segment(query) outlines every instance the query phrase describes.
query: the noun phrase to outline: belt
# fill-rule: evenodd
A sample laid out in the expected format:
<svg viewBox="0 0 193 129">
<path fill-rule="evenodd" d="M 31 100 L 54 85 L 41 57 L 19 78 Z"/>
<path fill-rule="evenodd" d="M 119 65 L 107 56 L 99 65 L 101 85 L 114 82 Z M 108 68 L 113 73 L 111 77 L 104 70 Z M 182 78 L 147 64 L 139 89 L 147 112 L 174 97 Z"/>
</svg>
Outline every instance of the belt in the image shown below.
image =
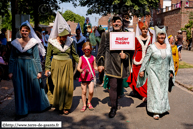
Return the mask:
<svg viewBox="0 0 193 129">
<path fill-rule="evenodd" d="M 33 59 L 33 56 L 18 56 L 18 58 L 23 59 Z"/>
<path fill-rule="evenodd" d="M 60 60 L 67 60 L 71 59 L 70 56 L 65 56 L 53 55 L 53 59 Z"/>
</svg>

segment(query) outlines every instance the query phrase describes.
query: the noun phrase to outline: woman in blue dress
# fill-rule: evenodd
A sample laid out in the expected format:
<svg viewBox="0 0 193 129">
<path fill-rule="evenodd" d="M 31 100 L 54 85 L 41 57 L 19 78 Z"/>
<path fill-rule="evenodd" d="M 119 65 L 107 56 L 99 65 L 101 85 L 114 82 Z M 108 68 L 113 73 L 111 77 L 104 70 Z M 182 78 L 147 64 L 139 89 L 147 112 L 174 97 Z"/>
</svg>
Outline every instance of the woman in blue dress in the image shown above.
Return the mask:
<svg viewBox="0 0 193 129">
<path fill-rule="evenodd" d="M 9 77 L 12 79 L 14 88 L 15 100 L 15 105 L 16 115 L 21 116 L 26 115 L 30 112 L 39 112 L 44 110 L 48 108 L 50 105 L 44 90 L 40 85 L 41 79 L 40 81 L 42 69 L 39 55 L 39 51 L 44 57 L 45 55 L 45 50 L 39 39 L 30 25 L 28 21 L 26 21 L 21 25 L 20 30 L 20 31 L 22 38 L 18 38 L 12 41 L 11 43 L 13 47 L 12 50 L 10 57 L 9 66 Z"/>
<path fill-rule="evenodd" d="M 76 44 L 75 43 L 75 47 L 79 56 L 82 56 L 84 54 L 82 50 L 82 46 L 86 41 L 86 39 L 82 34 L 80 25 L 79 22 L 76 28 L 76 36 L 74 36 L 72 37 Z"/>
</svg>

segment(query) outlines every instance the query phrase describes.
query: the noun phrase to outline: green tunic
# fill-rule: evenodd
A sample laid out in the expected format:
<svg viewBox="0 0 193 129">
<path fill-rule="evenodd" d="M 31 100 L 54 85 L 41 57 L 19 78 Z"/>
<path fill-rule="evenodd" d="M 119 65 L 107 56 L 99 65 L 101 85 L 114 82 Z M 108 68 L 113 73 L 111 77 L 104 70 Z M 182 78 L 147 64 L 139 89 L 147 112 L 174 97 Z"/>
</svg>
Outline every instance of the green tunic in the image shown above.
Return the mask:
<svg viewBox="0 0 193 129">
<path fill-rule="evenodd" d="M 46 70 L 50 70 L 51 72 L 51 76 L 47 79 L 47 83 L 48 91 L 47 93 L 50 104 L 51 104 L 55 107 L 59 107 L 59 110 L 68 109 L 70 109 L 72 104 L 73 94 L 74 85 L 73 82 L 73 67 L 72 60 L 70 57 L 71 54 L 72 56 L 75 60 L 77 62 L 79 61 L 79 57 L 74 47 L 74 43 L 72 43 L 70 47 L 64 52 L 62 52 L 57 48 L 53 46 L 53 45 L 49 43 L 48 45 L 46 58 L 45 69 Z M 53 57 L 52 61 L 50 61 L 52 55 Z"/>
</svg>

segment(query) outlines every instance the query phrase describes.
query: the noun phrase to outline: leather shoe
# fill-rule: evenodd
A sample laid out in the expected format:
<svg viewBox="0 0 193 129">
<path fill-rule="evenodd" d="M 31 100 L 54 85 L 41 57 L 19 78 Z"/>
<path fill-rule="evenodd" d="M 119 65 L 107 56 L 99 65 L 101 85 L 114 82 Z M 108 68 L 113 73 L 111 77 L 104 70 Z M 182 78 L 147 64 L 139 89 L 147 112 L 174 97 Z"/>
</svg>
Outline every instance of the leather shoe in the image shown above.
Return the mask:
<svg viewBox="0 0 193 129">
<path fill-rule="evenodd" d="M 115 108 L 111 108 L 111 111 L 109 113 L 109 118 L 113 118 L 116 114 L 116 109 Z"/>
</svg>

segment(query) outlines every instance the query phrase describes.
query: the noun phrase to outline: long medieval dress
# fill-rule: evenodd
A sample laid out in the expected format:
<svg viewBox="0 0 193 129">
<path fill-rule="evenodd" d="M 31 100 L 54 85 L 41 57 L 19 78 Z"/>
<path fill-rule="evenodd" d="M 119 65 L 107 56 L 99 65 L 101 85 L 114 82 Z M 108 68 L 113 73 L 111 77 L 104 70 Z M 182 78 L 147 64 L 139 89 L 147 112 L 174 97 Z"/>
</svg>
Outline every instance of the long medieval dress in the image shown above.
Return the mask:
<svg viewBox="0 0 193 129">
<path fill-rule="evenodd" d="M 38 45 L 38 41 L 32 37 L 24 48 L 22 48 L 18 40 L 19 39 L 16 39 L 10 43 L 13 45 L 13 46 L 10 57 L 9 66 L 9 73 L 12 73 L 13 75 L 12 79 L 14 88 L 15 99 L 15 103 L 16 115 L 26 115 L 30 112 L 37 112 L 42 111 L 49 107 L 50 105 L 47 97 L 44 90 L 40 85 L 41 79 L 37 79 L 37 74 L 43 71 L 42 70 L 39 54 Z"/>
<path fill-rule="evenodd" d="M 175 72 L 175 76 L 176 76 L 178 71 L 179 65 L 179 61 L 178 50 L 176 45 L 172 45 L 171 47 L 172 49 L 172 53 L 174 64 Z"/>
<path fill-rule="evenodd" d="M 148 78 L 147 97 L 147 109 L 149 112 L 161 114 L 169 110 L 170 110 L 168 95 L 169 88 L 169 84 L 170 84 L 171 90 L 174 85 L 175 79 L 174 64 L 172 56 L 171 48 L 170 44 L 166 44 L 166 49 L 158 49 L 155 44 L 151 44 L 148 48 L 144 59 L 139 72 L 145 71 L 144 72 L 144 77 L 140 78 L 138 74 L 137 85 L 137 87 L 140 87 L 144 85 L 146 81 L 147 77 Z M 171 72 L 173 74 L 173 78 L 170 79 L 170 76 Z M 169 83 L 169 80 L 171 80 L 172 83 Z"/>
<path fill-rule="evenodd" d="M 69 37 L 68 36 L 65 45 L 63 46 L 59 43 L 57 39 L 49 39 L 49 42 L 47 50 L 46 61 L 45 66 L 45 70 L 50 70 L 51 74 L 47 81 L 48 92 L 47 93 L 50 104 L 51 104 L 55 107 L 57 107 L 60 109 L 58 110 L 70 109 L 72 104 L 73 94 L 74 87 L 73 70 L 72 60 L 70 57 L 71 54 L 74 59 L 78 64 L 79 58 L 79 57 L 75 50 L 74 43 L 73 39 Z M 50 60 L 53 55 L 52 61 L 50 61 Z"/>
<path fill-rule="evenodd" d="M 138 93 L 139 95 L 143 97 L 147 97 L 147 80 L 146 82 L 142 87 L 138 88 L 136 88 L 138 73 L 139 75 L 139 71 L 141 67 L 141 65 L 145 56 L 147 48 L 151 43 L 152 42 L 152 38 L 149 36 L 148 35 L 148 39 L 144 41 L 139 38 L 141 37 L 136 37 L 135 40 L 135 51 L 133 57 L 133 61 L 132 72 L 128 78 L 127 81 L 129 84 L 129 85 L 133 91 Z"/>
</svg>

